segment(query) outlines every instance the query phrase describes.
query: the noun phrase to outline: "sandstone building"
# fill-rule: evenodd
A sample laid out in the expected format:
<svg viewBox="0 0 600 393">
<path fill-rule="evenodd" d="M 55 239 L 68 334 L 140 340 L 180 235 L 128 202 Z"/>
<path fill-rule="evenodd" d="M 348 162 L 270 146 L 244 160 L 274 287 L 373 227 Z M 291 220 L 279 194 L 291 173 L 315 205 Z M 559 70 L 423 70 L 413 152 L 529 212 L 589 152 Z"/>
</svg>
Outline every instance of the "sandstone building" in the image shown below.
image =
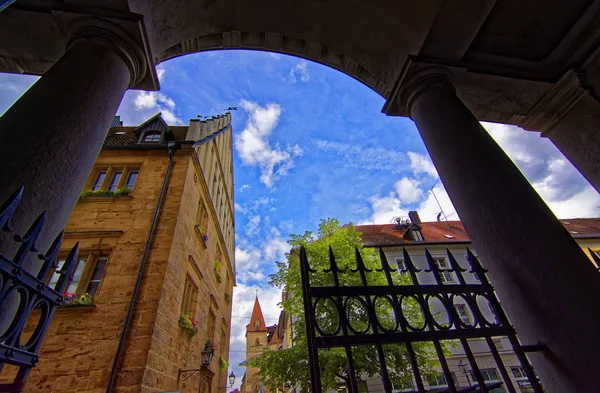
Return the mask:
<svg viewBox="0 0 600 393">
<path fill-rule="evenodd" d="M 218 393 L 220 387 L 226 386 L 231 314 L 232 288 L 235 283 L 232 145 L 231 115 L 227 113 L 205 121 L 193 119 L 185 126 L 169 126 L 158 114 L 137 127 L 124 127 L 116 116 L 80 198 L 66 226 L 63 248 L 68 251 L 76 242 L 80 242 L 79 263 L 68 292 L 76 294 L 71 307 L 61 307 L 55 314 L 40 350 L 40 362 L 31 372 L 25 392 L 75 392 L 104 393 L 111 382 L 113 392 L 149 392 L 169 391 Z M 201 354 L 207 339 L 215 346 L 209 367 L 201 367 Z M 135 299 L 127 336 L 121 338 L 134 294 Z M 178 384 L 178 370 L 202 368 L 199 373 L 183 373 Z M 112 372 L 120 343 L 121 353 Z M 139 286 L 135 285 L 142 265 Z M 195 329 L 189 318 L 198 320 Z"/>
<path fill-rule="evenodd" d="M 256 297 L 251 316 L 250 322 L 246 327 L 246 361 L 259 355 L 267 348 L 272 351 L 283 350 L 291 346 L 291 321 L 288 313 L 281 311 L 278 324 L 270 326 L 266 326 L 258 297 Z M 246 371 L 243 377 L 240 389 L 240 393 L 263 393 L 268 391 L 261 382 L 259 375 L 256 375 L 259 370 L 257 367 L 246 366 Z M 287 292 L 282 292 L 282 301 L 286 300 Z"/>
</svg>

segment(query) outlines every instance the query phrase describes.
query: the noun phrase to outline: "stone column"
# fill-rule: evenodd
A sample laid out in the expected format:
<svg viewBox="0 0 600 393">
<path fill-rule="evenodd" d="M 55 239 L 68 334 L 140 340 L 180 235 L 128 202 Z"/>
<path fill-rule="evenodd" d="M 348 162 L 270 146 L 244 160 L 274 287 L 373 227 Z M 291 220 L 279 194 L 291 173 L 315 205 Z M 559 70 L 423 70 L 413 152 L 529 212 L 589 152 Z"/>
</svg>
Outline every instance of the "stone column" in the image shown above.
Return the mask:
<svg viewBox="0 0 600 393">
<path fill-rule="evenodd" d="M 64 227 L 98 155 L 114 115 L 126 90 L 141 79 L 146 71 L 143 53 L 128 35 L 116 26 L 97 20 L 82 20 L 72 26 L 68 47 L 62 58 L 21 97 L 0 119 L 0 205 L 11 194 L 21 186 L 25 187 L 22 201 L 13 220 L 15 233 L 22 234 L 42 211 L 47 210 L 46 223 L 37 243 L 38 249 L 43 252 L 51 241 Z M 14 245 L 5 235 L 0 240 L 0 254 L 12 257 Z M 36 266 L 25 266 L 31 270 L 36 270 Z"/>
<path fill-rule="evenodd" d="M 545 343 L 551 352 L 530 354 L 530 358 L 548 392 L 556 393 L 577 392 L 596 392 L 598 388 L 596 357 L 600 351 L 600 339 L 596 331 L 600 325 L 600 304 L 597 300 L 600 286 L 600 275 L 568 232 L 557 219 L 521 173 L 456 95 L 443 69 L 432 69 L 417 73 L 406 82 L 400 93 L 401 109 L 408 113 L 415 122 L 443 183 L 485 267 L 489 269 L 489 277 L 496 288 L 509 318 L 515 326 L 523 344 Z"/>
</svg>

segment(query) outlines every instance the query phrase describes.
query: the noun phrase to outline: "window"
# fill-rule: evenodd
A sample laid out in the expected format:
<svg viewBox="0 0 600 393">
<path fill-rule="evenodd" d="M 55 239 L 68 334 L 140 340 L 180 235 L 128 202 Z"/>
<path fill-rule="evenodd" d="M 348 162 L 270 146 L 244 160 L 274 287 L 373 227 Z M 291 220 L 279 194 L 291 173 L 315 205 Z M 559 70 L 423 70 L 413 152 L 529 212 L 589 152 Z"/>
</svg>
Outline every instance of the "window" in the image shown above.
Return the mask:
<svg viewBox="0 0 600 393">
<path fill-rule="evenodd" d="M 127 180 L 125 185 L 128 189 L 133 190 L 134 186 L 136 180 L 138 175 L 138 171 L 136 170 L 131 170 L 133 171 L 129 171 L 129 173 L 127 177 Z"/>
<path fill-rule="evenodd" d="M 208 225 L 208 214 L 205 206 L 202 200 L 200 200 L 198 206 L 198 208 L 196 218 L 196 223 L 197 223 L 200 230 L 204 233 L 206 233 Z"/>
<path fill-rule="evenodd" d="M 254 326 L 255 330 L 260 330 L 261 325 L 259 319 L 255 319 L 257 320 L 255 321 Z"/>
<path fill-rule="evenodd" d="M 184 287 L 184 292 L 181 307 L 181 314 L 191 316 L 195 313 L 195 302 L 197 298 L 198 288 L 190 277 L 186 276 Z"/>
<path fill-rule="evenodd" d="M 74 294 L 82 294 L 87 293 L 93 298 L 100 286 L 101 281 L 106 265 L 108 258 L 106 257 L 97 257 L 92 254 L 85 258 L 81 258 L 78 262 L 73 275 L 73 279 L 68 286 L 65 291 Z M 60 277 L 59 272 L 66 260 L 62 259 L 58 261 L 58 267 L 50 276 L 48 280 L 48 285 L 54 289 Z"/>
<path fill-rule="evenodd" d="M 424 241 L 424 239 L 422 233 L 420 229 L 415 229 L 411 230 L 413 240 L 416 241 Z"/>
<path fill-rule="evenodd" d="M 477 273 L 472 273 L 474 278 L 476 282 L 481 282 L 481 281 Z M 470 266 L 470 262 L 468 256 L 469 255 L 464 255 L 464 258 L 467 263 L 467 266 Z"/>
<path fill-rule="evenodd" d="M 486 369 L 480 369 L 480 371 L 482 375 L 484 381 L 497 381 L 501 380 L 496 369 L 494 368 L 490 368 Z M 471 369 L 471 377 L 472 377 L 475 382 L 476 380 L 475 375 L 473 371 Z"/>
<path fill-rule="evenodd" d="M 448 263 L 444 257 L 439 257 L 441 258 L 435 258 L 435 261 L 438 266 L 442 270 L 440 273 L 442 283 L 446 284 L 447 283 L 456 283 L 456 280 L 453 272 L 449 271 L 450 267 Z"/>
<path fill-rule="evenodd" d="M 99 173 L 98 171 L 94 182 L 91 188 L 94 191 L 99 191 L 106 176 L 106 171 L 100 171 Z"/>
<path fill-rule="evenodd" d="M 498 316 L 498 315 L 495 309 L 491 304 L 492 303 L 487 302 L 488 307 L 493 317 L 496 324 L 497 324 L 500 322 Z"/>
<path fill-rule="evenodd" d="M 473 324 L 471 317 L 466 305 L 464 304 L 459 304 L 455 305 L 456 310 L 459 317 L 465 325 L 470 326 Z"/>
<path fill-rule="evenodd" d="M 398 258 L 396 258 L 395 261 L 397 265 L 397 267 L 401 275 L 406 275 L 410 273 L 406 270 L 406 265 L 404 259 Z"/>
<path fill-rule="evenodd" d="M 216 318 L 214 312 L 211 310 L 209 310 L 208 321 L 208 330 L 207 328 L 208 334 L 208 339 L 212 342 L 214 337 L 215 327 Z"/>
<path fill-rule="evenodd" d="M 259 338 L 256 338 L 255 343 L 256 346 L 259 346 L 260 345 L 260 341 Z"/>
<path fill-rule="evenodd" d="M 448 386 L 448 382 L 446 376 L 442 374 L 435 374 L 427 376 L 427 381 L 430 387 L 435 387 L 439 386 L 441 387 Z M 458 385 L 455 373 L 453 371 L 452 376 L 452 378 L 456 387 Z"/>
<path fill-rule="evenodd" d="M 144 143 L 159 143 L 161 138 L 161 134 L 160 131 L 149 131 L 144 134 L 144 137 L 142 141 Z"/>
<path fill-rule="evenodd" d="M 104 270 L 108 259 L 105 257 L 101 257 L 97 259 L 97 260 L 93 270 L 91 274 L 89 282 L 87 286 L 87 290 L 85 292 L 89 294 L 93 298 L 100 285 Z"/>
<path fill-rule="evenodd" d="M 517 379 L 523 378 L 527 378 L 527 377 L 524 371 L 523 367 L 517 366 L 515 367 L 511 367 L 511 372 L 512 370 L 513 376 Z"/>
<path fill-rule="evenodd" d="M 95 170 L 90 180 L 88 180 L 88 189 L 94 191 L 105 191 L 113 193 L 121 188 L 126 187 L 132 191 L 138 176 L 138 167 L 129 167 L 125 165 L 111 165 L 107 167 L 105 166 Z"/>
<path fill-rule="evenodd" d="M 117 190 L 117 187 L 122 176 L 122 171 L 115 171 L 112 176 L 112 178 L 110 184 L 108 188 L 108 191 L 113 192 Z"/>
</svg>

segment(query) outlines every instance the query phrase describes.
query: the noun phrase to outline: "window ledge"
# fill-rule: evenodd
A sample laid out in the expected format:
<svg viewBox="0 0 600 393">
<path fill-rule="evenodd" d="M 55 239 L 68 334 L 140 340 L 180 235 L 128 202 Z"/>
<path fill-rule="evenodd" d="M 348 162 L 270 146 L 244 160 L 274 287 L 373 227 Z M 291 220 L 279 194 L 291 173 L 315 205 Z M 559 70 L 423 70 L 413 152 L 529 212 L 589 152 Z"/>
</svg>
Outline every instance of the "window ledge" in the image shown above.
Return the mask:
<svg viewBox="0 0 600 393">
<path fill-rule="evenodd" d="M 130 195 L 119 195 L 107 196 L 103 195 L 99 196 L 90 195 L 82 198 L 80 198 L 78 202 L 110 202 L 115 200 L 116 199 L 126 200 L 130 200 L 134 197 Z"/>
<path fill-rule="evenodd" d="M 207 247 L 206 241 L 204 240 L 203 235 L 199 228 L 195 224 L 194 228 L 195 232 L 201 243 L 204 249 L 208 248 Z"/>
<path fill-rule="evenodd" d="M 93 303 L 92 305 L 69 306 L 59 306 L 55 308 L 55 312 L 58 313 L 66 313 L 64 312 L 73 313 L 88 313 L 93 311 L 96 307 Z"/>
</svg>

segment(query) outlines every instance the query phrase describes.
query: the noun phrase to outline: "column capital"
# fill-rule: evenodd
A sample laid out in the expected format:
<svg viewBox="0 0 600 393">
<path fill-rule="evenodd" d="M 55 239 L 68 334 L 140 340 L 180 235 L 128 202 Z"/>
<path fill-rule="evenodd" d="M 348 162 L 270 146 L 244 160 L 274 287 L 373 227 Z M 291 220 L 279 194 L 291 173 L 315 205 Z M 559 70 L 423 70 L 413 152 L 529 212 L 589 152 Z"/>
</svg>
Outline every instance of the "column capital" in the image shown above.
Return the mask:
<svg viewBox="0 0 600 393">
<path fill-rule="evenodd" d="M 397 101 L 398 110 L 405 115 L 411 117 L 411 112 L 412 106 L 418 96 L 429 89 L 436 88 L 444 88 L 449 89 L 455 92 L 454 87 L 451 82 L 452 75 L 447 69 L 440 67 L 427 67 L 416 72 L 411 75 L 407 76 L 404 82 L 398 92 Z"/>
<path fill-rule="evenodd" d="M 96 18 L 82 18 L 76 20 L 71 24 L 67 33 L 67 50 L 78 44 L 84 43 L 103 46 L 113 51 L 123 60 L 130 72 L 130 80 L 128 88 L 134 87 L 142 82 L 148 70 L 146 59 L 144 51 L 130 34 L 118 25 L 102 19 Z"/>
</svg>

